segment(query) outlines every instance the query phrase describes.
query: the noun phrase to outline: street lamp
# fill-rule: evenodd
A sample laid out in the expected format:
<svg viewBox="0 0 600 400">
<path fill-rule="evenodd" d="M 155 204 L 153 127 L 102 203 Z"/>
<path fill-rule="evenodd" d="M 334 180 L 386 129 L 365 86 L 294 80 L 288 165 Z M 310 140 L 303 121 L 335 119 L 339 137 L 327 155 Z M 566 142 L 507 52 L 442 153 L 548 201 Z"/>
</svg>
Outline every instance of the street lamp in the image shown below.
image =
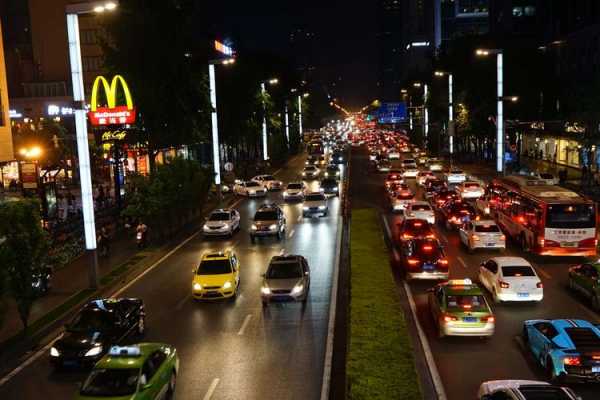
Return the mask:
<svg viewBox="0 0 600 400">
<path fill-rule="evenodd" d="M 215 65 L 219 64 L 228 65 L 235 63 L 235 57 L 222 60 L 215 60 L 209 61 L 209 87 L 211 106 L 212 110 L 211 115 L 212 139 L 213 151 L 213 165 L 215 177 L 215 184 L 219 201 L 220 203 L 222 199 L 221 184 L 220 158 L 219 143 L 218 122 L 217 113 L 216 90 Z"/>
<path fill-rule="evenodd" d="M 449 72 L 441 71 L 436 71 L 434 76 L 441 77 L 448 76 L 448 101 L 449 105 L 448 112 L 449 120 L 448 124 L 449 144 L 449 149 L 450 157 L 452 157 L 454 151 L 453 146 L 454 129 L 453 106 L 453 74 Z"/>
<path fill-rule="evenodd" d="M 98 287 L 96 243 L 95 221 L 88 137 L 85 103 L 85 98 L 79 28 L 79 14 L 100 13 L 115 10 L 118 4 L 114 1 L 97 1 L 83 3 L 67 4 L 65 10 L 66 16 L 70 64 L 75 108 L 74 113 L 78 153 L 82 208 L 83 216 L 86 249 L 92 258 L 89 269 L 89 286 L 94 289 Z"/>
<path fill-rule="evenodd" d="M 274 85 L 278 83 L 278 78 L 273 78 L 266 81 L 260 82 L 261 93 L 262 95 L 263 117 L 262 131 L 263 147 L 263 160 L 266 161 L 268 160 L 268 149 L 267 128 L 266 103 L 265 101 L 266 89 L 266 83 L 269 83 L 270 85 Z"/>
<path fill-rule="evenodd" d="M 427 84 L 423 84 L 420 82 L 416 82 L 412 84 L 415 88 L 419 88 L 423 87 L 423 108 L 424 112 L 423 125 L 423 129 L 425 141 L 425 145 L 427 148 L 427 141 L 429 130 L 429 114 L 427 106 L 427 102 L 429 93 L 429 89 Z M 411 124 L 412 126 L 412 121 Z"/>
<path fill-rule="evenodd" d="M 479 49 L 475 51 L 477 56 L 483 57 L 495 54 L 497 57 L 497 150 L 497 172 L 504 173 L 504 133 L 503 96 L 503 50 L 499 49 Z"/>
<path fill-rule="evenodd" d="M 36 159 L 40 157 L 42 153 L 42 149 L 38 146 L 33 146 L 29 148 L 22 148 L 19 150 L 19 154 L 25 158 L 30 159 Z"/>
</svg>

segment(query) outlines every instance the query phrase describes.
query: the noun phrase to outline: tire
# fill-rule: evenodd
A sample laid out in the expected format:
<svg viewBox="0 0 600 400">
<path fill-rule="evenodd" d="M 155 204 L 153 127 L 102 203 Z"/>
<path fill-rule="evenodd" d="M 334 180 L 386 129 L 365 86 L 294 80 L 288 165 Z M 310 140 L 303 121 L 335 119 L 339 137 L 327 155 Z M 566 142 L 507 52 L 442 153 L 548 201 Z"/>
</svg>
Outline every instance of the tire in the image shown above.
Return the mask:
<svg viewBox="0 0 600 400">
<path fill-rule="evenodd" d="M 556 383 L 558 379 L 554 372 L 554 366 L 553 362 L 551 358 L 547 356 L 546 361 L 546 374 L 548 381 L 552 383 Z"/>
<path fill-rule="evenodd" d="M 167 399 L 173 399 L 174 397 L 176 385 L 176 375 L 175 371 L 173 371 L 170 378 L 167 391 Z"/>
<path fill-rule="evenodd" d="M 263 308 L 267 308 L 269 304 L 268 303 L 267 301 L 263 300 L 262 302 L 262 306 Z"/>
<path fill-rule="evenodd" d="M 138 326 L 137 331 L 138 336 L 143 336 L 146 330 L 145 322 L 145 318 L 144 316 L 140 316 L 140 318 L 138 322 Z"/>
</svg>

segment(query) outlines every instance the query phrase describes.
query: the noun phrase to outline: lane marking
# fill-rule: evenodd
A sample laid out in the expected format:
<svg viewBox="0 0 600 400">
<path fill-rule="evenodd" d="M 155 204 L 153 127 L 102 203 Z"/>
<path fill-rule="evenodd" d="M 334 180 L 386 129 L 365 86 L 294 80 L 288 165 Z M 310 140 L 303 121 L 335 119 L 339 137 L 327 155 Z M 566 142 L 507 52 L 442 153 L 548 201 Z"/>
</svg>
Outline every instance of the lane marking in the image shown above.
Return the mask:
<svg viewBox="0 0 600 400">
<path fill-rule="evenodd" d="M 175 310 L 180 310 L 188 301 L 191 297 L 191 294 L 188 293 L 184 298 L 177 303 L 175 307 Z"/>
<path fill-rule="evenodd" d="M 301 215 L 299 215 L 297 219 L 297 222 L 300 222 L 302 220 L 303 216 Z"/>
<path fill-rule="evenodd" d="M 292 238 L 294 236 L 295 232 L 295 231 L 293 228 L 290 232 L 289 236 L 287 237 Z"/>
<path fill-rule="evenodd" d="M 416 307 L 412 293 L 410 288 L 406 282 L 402 282 L 409 301 L 409 305 L 412 313 L 425 357 L 431 376 L 438 399 L 439 400 L 445 400 L 447 399 L 442 381 L 436 364 L 427 338 L 422 328 L 416 313 Z"/>
<path fill-rule="evenodd" d="M 251 313 L 250 315 L 249 313 L 245 318 L 243 323 L 239 331 L 238 330 L 238 335 L 240 335 L 240 336 L 244 334 L 245 330 L 249 323 L 252 317 Z"/>
<path fill-rule="evenodd" d="M 210 400 L 212 397 L 220 381 L 220 379 L 219 378 L 215 378 L 212 382 L 207 392 L 203 398 L 203 400 Z"/>
<path fill-rule="evenodd" d="M 537 267 L 539 266 L 534 266 L 535 269 L 537 273 L 541 275 L 545 278 L 549 280 L 553 279 L 552 278 L 552 276 L 546 271 L 542 268 Z"/>
<path fill-rule="evenodd" d="M 466 270 L 468 268 L 465 262 L 462 258 L 463 257 L 457 256 L 457 259 Z"/>
<path fill-rule="evenodd" d="M 283 256 L 285 253 L 285 248 L 281 248 L 279 254 L 281 256 Z"/>
</svg>

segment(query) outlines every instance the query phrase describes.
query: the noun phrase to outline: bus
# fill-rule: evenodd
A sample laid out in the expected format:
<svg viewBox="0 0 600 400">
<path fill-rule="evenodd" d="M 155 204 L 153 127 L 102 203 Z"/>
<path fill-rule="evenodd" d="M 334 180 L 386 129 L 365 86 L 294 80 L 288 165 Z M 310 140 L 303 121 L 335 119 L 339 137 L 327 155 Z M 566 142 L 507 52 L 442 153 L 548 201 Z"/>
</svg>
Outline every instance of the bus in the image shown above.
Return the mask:
<svg viewBox="0 0 600 400">
<path fill-rule="evenodd" d="M 553 185 L 548 185 L 542 180 L 525 176 L 509 176 L 496 179 L 491 183 L 496 200 L 494 209 L 496 221 L 503 231 L 522 247 L 523 251 L 530 251 L 541 255 L 560 256 L 595 256 L 597 244 L 597 224 L 595 203 L 568 189 Z"/>
</svg>

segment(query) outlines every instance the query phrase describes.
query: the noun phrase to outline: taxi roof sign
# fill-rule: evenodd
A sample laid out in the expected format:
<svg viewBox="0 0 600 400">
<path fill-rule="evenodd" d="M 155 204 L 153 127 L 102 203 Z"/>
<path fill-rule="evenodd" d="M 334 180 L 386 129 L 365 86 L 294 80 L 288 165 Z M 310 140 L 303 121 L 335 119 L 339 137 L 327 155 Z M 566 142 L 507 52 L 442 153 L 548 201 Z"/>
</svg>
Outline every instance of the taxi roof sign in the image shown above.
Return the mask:
<svg viewBox="0 0 600 400">
<path fill-rule="evenodd" d="M 109 355 L 117 357 L 137 357 L 141 356 L 141 351 L 139 347 L 140 346 L 112 346 L 109 351 Z"/>
<path fill-rule="evenodd" d="M 447 284 L 453 286 L 459 286 L 468 285 L 472 285 L 472 280 L 468 278 L 464 278 L 466 279 L 453 279 L 448 281 Z"/>
</svg>

